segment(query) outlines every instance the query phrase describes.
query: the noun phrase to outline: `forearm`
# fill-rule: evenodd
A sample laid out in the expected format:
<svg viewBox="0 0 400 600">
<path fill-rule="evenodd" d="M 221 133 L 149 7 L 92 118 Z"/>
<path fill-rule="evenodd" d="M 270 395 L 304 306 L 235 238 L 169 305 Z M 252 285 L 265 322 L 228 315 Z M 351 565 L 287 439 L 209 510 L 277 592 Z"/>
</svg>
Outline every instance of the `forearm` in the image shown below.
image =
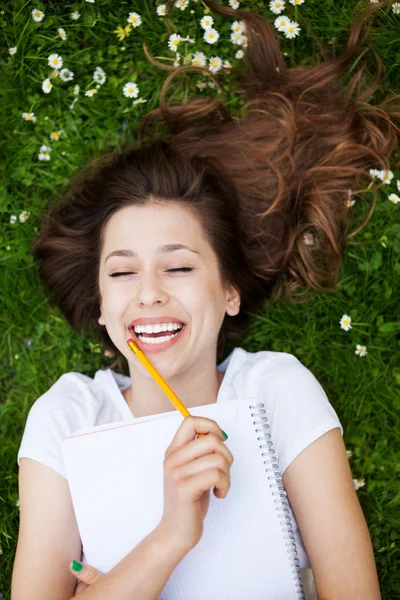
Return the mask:
<svg viewBox="0 0 400 600">
<path fill-rule="evenodd" d="M 180 549 L 167 537 L 160 526 L 159 526 L 145 538 L 121 561 L 112 569 L 95 583 L 91 585 L 78 595 L 79 600 L 131 600 L 157 600 L 172 573 L 187 552 Z"/>
</svg>

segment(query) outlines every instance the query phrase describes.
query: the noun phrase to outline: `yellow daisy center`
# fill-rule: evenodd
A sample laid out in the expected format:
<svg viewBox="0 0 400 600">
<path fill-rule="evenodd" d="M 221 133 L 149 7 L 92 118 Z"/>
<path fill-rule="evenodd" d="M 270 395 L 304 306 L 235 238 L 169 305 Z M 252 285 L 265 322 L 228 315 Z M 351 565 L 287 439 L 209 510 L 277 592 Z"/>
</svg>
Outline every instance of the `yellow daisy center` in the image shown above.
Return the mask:
<svg viewBox="0 0 400 600">
<path fill-rule="evenodd" d="M 213 32 L 212 34 L 211 32 L 209 35 L 210 38 L 213 38 L 214 36 Z"/>
<path fill-rule="evenodd" d="M 38 11 L 36 11 L 35 14 L 36 17 L 40 17 L 41 15 L 42 14 Z"/>
<path fill-rule="evenodd" d="M 176 45 L 178 45 L 179 41 L 180 40 L 173 40 L 173 44 Z"/>
<path fill-rule="evenodd" d="M 193 65 L 198 65 L 199 63 L 199 61 L 198 60 L 194 60 L 193 63 Z"/>
</svg>

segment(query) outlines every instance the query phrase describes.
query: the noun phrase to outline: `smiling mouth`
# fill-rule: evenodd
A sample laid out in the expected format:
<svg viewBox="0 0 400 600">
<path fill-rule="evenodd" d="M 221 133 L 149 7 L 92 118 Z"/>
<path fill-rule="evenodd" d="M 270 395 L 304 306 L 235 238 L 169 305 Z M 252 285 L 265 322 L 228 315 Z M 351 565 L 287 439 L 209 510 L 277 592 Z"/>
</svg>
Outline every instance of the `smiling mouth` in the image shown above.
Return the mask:
<svg viewBox="0 0 400 600">
<path fill-rule="evenodd" d="M 143 342 L 152 343 L 154 344 L 154 342 L 148 341 L 159 338 L 172 336 L 171 339 L 175 337 L 185 328 L 186 324 L 182 322 L 182 327 L 179 329 L 171 331 L 165 331 L 154 333 L 149 334 L 137 333 L 133 327 L 128 327 L 128 331 L 131 333 L 134 338 L 138 339 Z"/>
</svg>

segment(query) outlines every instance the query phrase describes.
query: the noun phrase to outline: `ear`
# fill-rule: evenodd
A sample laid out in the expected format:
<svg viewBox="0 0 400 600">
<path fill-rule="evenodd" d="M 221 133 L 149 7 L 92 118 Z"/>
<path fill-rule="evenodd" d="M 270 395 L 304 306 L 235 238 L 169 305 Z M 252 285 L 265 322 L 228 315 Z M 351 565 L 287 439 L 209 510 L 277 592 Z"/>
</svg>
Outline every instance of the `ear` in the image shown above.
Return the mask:
<svg viewBox="0 0 400 600">
<path fill-rule="evenodd" d="M 240 294 L 237 289 L 232 286 L 231 285 L 227 294 L 227 306 L 226 311 L 229 316 L 233 316 L 237 315 L 240 311 Z"/>
<path fill-rule="evenodd" d="M 101 311 L 101 307 L 100 310 L 100 315 L 98 319 L 98 323 L 101 325 L 105 326 L 105 322 Z"/>
</svg>

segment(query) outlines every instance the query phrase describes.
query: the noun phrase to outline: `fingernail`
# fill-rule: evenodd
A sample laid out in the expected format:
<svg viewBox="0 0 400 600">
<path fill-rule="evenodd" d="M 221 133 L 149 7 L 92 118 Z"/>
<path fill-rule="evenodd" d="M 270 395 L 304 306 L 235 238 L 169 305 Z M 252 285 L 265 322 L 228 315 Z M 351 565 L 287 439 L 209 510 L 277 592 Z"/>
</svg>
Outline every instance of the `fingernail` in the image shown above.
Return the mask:
<svg viewBox="0 0 400 600">
<path fill-rule="evenodd" d="M 73 560 L 71 564 L 71 569 L 74 571 L 80 572 L 82 569 L 82 564 L 80 562 Z"/>
<path fill-rule="evenodd" d="M 221 429 L 223 436 L 226 438 L 224 439 L 228 439 L 228 435 L 222 430 Z"/>
</svg>

